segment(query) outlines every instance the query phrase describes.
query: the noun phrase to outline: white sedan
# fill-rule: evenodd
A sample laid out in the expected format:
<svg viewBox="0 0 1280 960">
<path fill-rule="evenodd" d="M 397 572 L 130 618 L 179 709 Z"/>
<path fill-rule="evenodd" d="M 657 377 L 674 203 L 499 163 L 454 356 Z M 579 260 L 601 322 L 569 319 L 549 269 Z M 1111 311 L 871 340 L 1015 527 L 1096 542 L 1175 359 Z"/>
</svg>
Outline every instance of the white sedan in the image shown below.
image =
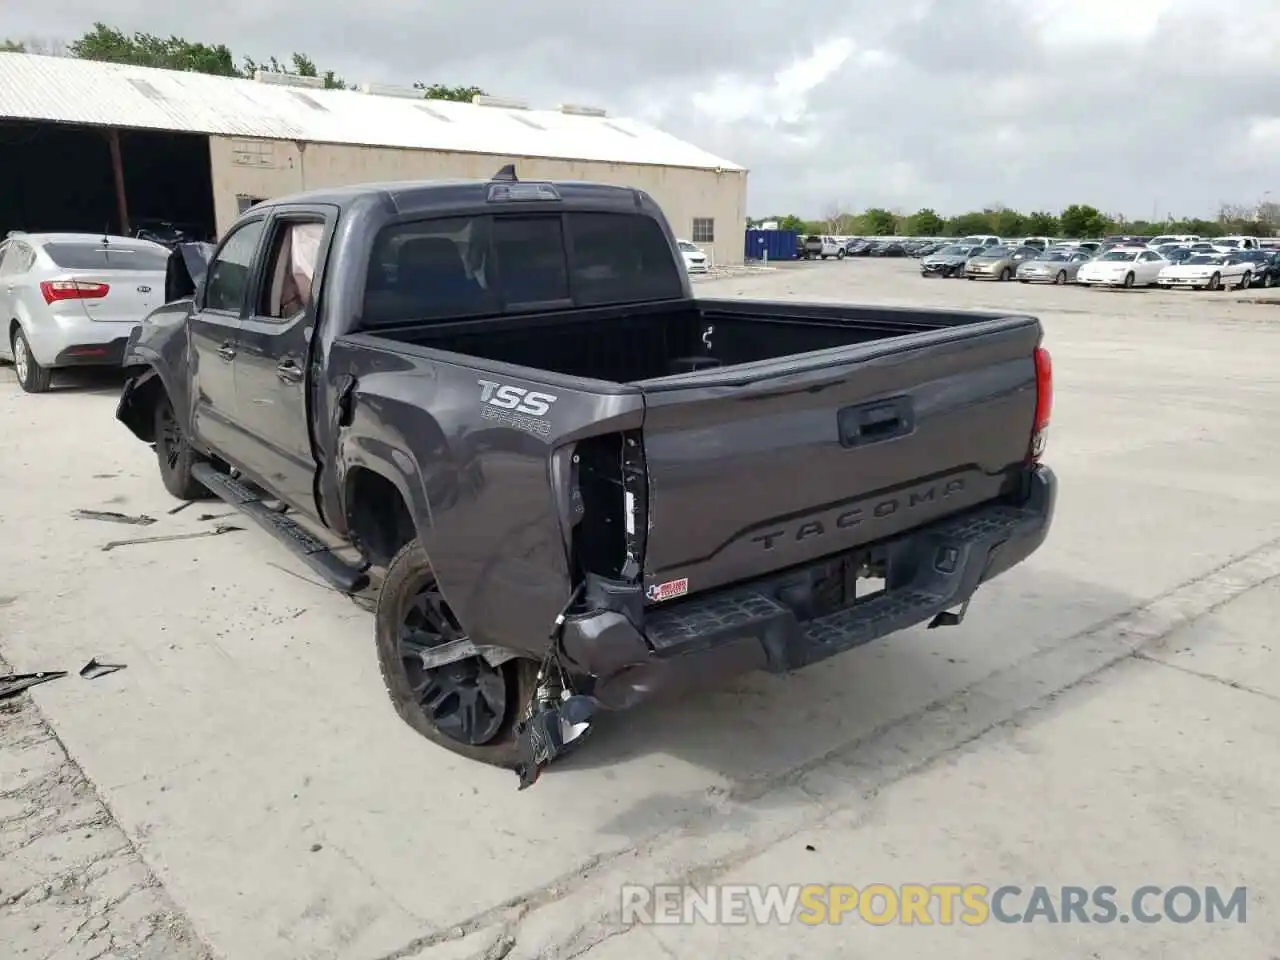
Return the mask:
<svg viewBox="0 0 1280 960">
<path fill-rule="evenodd" d="M 1195 254 L 1179 264 L 1172 264 L 1162 270 L 1157 281 L 1161 287 L 1185 287 L 1214 290 L 1220 289 L 1224 286 L 1235 286 L 1242 289 L 1250 286 L 1255 265 L 1252 261 L 1242 259 L 1225 254 Z"/>
<path fill-rule="evenodd" d="M 1082 266 L 1077 276 L 1077 283 L 1086 286 L 1118 286 L 1128 288 L 1136 286 L 1148 286 L 1156 284 L 1162 269 L 1171 264 L 1157 252 L 1146 247 L 1136 248 L 1114 248 Z"/>
<path fill-rule="evenodd" d="M 688 273 L 709 273 L 706 254 L 694 244 L 686 240 L 678 239 L 677 243 Z"/>
</svg>

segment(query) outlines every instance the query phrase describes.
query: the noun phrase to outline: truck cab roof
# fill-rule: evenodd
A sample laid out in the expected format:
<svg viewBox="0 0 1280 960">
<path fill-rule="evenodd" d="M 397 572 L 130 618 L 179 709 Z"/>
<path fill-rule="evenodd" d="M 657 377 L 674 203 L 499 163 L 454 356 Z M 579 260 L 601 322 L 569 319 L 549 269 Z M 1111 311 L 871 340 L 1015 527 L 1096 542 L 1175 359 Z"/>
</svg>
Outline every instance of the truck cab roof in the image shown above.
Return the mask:
<svg viewBox="0 0 1280 960">
<path fill-rule="evenodd" d="M 256 205 L 245 212 L 242 217 L 267 208 L 285 205 L 325 204 L 338 207 L 341 212 L 374 202 L 386 204 L 394 214 L 416 216 L 462 212 L 509 205 L 534 206 L 557 201 L 566 209 L 613 207 L 634 212 L 654 213 L 660 208 L 645 192 L 636 189 L 581 181 L 539 181 L 463 179 L 436 180 L 379 182 L 317 189 L 275 198 Z"/>
</svg>

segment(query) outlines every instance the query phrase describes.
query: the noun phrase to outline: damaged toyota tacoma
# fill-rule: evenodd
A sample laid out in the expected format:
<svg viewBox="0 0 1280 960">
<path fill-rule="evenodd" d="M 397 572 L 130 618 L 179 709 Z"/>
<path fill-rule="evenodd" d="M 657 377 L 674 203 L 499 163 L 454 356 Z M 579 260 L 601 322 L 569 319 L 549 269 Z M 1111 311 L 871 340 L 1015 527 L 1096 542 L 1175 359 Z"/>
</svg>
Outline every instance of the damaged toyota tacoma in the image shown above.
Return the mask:
<svg viewBox="0 0 1280 960">
<path fill-rule="evenodd" d="M 464 756 L 516 769 L 526 787 L 549 761 L 578 743 L 597 711 L 626 708 L 654 694 L 690 691 L 747 670 L 792 671 L 917 624 L 957 624 L 978 586 L 1025 559 L 1043 543 L 1051 523 L 1057 483 L 1041 460 L 1050 419 L 1053 378 L 1038 319 L 1025 316 L 693 297 L 674 234 L 654 201 L 642 191 L 600 184 L 519 181 L 510 165 L 491 180 L 362 185 L 271 200 L 242 213 L 179 299 L 153 313 L 130 337 L 118 419 L 155 450 L 164 486 L 179 499 L 216 494 L 270 530 L 337 589 L 352 594 L 377 583 L 376 652 L 391 700 L 403 719 L 427 738 Z"/>
</svg>

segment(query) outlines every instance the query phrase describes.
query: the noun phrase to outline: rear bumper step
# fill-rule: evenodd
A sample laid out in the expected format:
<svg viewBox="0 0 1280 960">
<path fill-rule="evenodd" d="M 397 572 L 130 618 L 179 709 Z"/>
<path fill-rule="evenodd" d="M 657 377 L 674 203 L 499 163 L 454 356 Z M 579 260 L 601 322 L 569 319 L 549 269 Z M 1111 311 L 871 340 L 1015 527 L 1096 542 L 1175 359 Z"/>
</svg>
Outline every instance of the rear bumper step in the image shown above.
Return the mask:
<svg viewBox="0 0 1280 960">
<path fill-rule="evenodd" d="M 803 621 L 771 592 L 769 582 L 719 591 L 647 614 L 642 633 L 611 612 L 571 618 L 565 627 L 564 650 L 573 663 L 598 678 L 596 696 L 604 706 L 619 709 L 667 690 L 697 686 L 702 678 L 720 678 L 754 668 L 786 673 L 918 624 L 965 603 L 982 584 L 1025 559 L 1044 542 L 1051 524 L 1056 496 L 1056 478 L 1046 466 L 1032 472 L 1027 499 L 1021 506 L 987 505 L 912 531 L 883 545 L 888 563 L 886 590 L 825 616 Z"/>
<path fill-rule="evenodd" d="M 218 471 L 208 464 L 201 463 L 193 466 L 192 473 L 196 479 L 218 497 L 256 522 L 283 543 L 328 583 L 343 593 L 356 593 L 368 586 L 369 578 L 363 569 L 356 567 L 334 554 L 331 548 L 306 530 L 290 517 L 271 509 L 264 503 L 262 494 L 238 480 Z"/>
</svg>

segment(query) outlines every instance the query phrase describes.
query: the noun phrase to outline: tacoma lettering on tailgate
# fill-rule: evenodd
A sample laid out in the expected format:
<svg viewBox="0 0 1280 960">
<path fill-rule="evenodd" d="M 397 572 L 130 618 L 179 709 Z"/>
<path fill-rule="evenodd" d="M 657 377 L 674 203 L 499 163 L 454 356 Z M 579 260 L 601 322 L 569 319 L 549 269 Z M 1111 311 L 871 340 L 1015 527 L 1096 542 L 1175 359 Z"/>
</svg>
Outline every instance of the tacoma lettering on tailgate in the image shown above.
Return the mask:
<svg viewBox="0 0 1280 960">
<path fill-rule="evenodd" d="M 783 527 L 752 537 L 751 542 L 760 544 L 763 550 L 772 550 L 780 541 L 799 542 L 823 536 L 833 529 L 838 530 L 850 529 L 866 521 L 884 519 L 899 513 L 930 505 L 963 491 L 966 483 L 960 478 L 952 479 L 851 506 L 832 516 L 803 520 L 791 527 Z"/>
</svg>

